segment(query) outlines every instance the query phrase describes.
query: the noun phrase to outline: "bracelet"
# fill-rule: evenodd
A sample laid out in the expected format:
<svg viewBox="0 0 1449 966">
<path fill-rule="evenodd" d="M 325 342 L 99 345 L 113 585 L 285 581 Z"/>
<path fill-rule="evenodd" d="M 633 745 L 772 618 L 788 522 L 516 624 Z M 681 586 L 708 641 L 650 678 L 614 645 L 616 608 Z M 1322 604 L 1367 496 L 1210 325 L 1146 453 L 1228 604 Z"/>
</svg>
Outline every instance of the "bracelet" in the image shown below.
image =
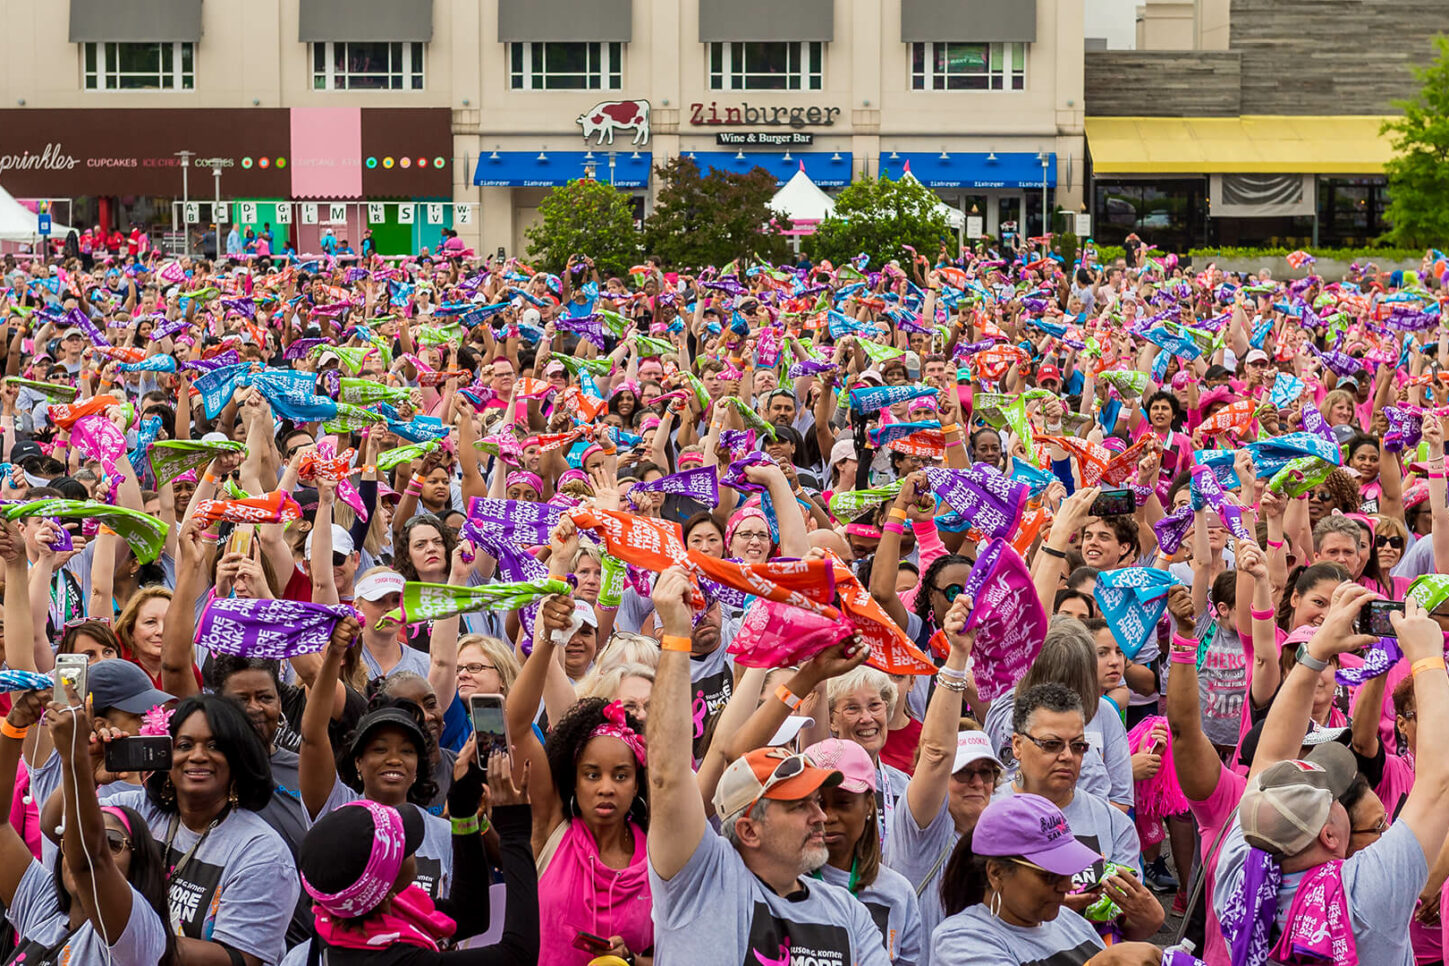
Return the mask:
<svg viewBox="0 0 1449 966">
<path fill-rule="evenodd" d="M 661 637 L 660 642 L 661 649 L 667 651 L 674 651 L 687 653 L 692 651 L 692 641 L 690 637 L 666 634 Z"/>
<path fill-rule="evenodd" d="M 945 447 L 949 448 L 953 446 L 962 446 L 962 441 L 958 438 L 954 439 L 947 439 L 945 442 Z"/>
<path fill-rule="evenodd" d="M 960 694 L 965 692 L 968 687 L 967 682 L 963 680 L 958 681 L 950 679 L 938 679 L 937 684 L 943 689 Z"/>
<path fill-rule="evenodd" d="M 963 670 L 957 670 L 942 666 L 937 669 L 937 676 L 959 680 L 967 680 L 969 676 L 967 671 Z"/>
<path fill-rule="evenodd" d="M 894 520 L 905 521 L 908 517 L 907 511 L 904 510 L 898 507 L 892 506 L 889 511 L 888 516 Z"/>
<path fill-rule="evenodd" d="M 1172 640 L 1172 646 L 1178 648 L 1190 649 L 1195 653 L 1199 646 L 1200 642 L 1195 639 L 1187 638 L 1179 634 L 1174 634 Z"/>
<path fill-rule="evenodd" d="M 362 467 L 362 472 L 365 474 L 370 474 L 375 473 L 377 469 L 375 465 L 366 465 Z"/>
<path fill-rule="evenodd" d="M 793 712 L 798 710 L 803 700 L 800 696 L 793 694 L 785 684 L 780 684 L 774 692 L 776 698 L 786 705 L 789 710 Z"/>
<path fill-rule="evenodd" d="M 1422 671 L 1434 669 L 1445 670 L 1446 666 L 1445 657 L 1441 656 L 1426 657 L 1414 662 L 1411 667 L 1412 676 L 1416 676 Z M 6 730 L 8 722 L 0 726 L 0 733 L 10 734 Z"/>
<path fill-rule="evenodd" d="M 10 724 L 8 720 L 0 720 L 0 735 L 16 740 L 22 741 L 26 738 L 29 728 L 17 728 Z"/>
<path fill-rule="evenodd" d="M 1441 470 L 1437 471 L 1429 471 L 1426 475 L 1428 479 L 1444 480 L 1446 476 L 1445 471 Z"/>
<path fill-rule="evenodd" d="M 201 539 L 215 542 L 219 540 L 219 534 L 207 531 L 205 531 L 200 534 Z"/>
<path fill-rule="evenodd" d="M 1065 551 L 1060 550 L 1053 548 L 1046 544 L 1042 544 L 1038 549 L 1042 552 L 1059 559 L 1066 560 L 1068 555 Z"/>
<path fill-rule="evenodd" d="M 1250 615 L 1252 619 L 1270 621 L 1274 619 L 1276 615 L 1275 610 L 1271 607 L 1263 610 L 1250 609 Z"/>
<path fill-rule="evenodd" d="M 884 524 L 881 528 L 883 532 L 888 532 L 893 533 L 899 536 L 903 536 L 904 532 L 904 527 L 901 521 L 897 520 L 891 520 Z"/>
<path fill-rule="evenodd" d="M 1267 539 L 1265 542 L 1267 546 L 1273 549 L 1282 549 L 1286 543 L 1280 540 L 1278 541 Z"/>
<path fill-rule="evenodd" d="M 479 821 L 477 815 L 473 815 L 465 818 L 451 818 L 450 822 L 453 835 L 469 835 L 479 832 L 480 828 Z"/>
<path fill-rule="evenodd" d="M 1191 650 L 1179 648 L 1173 648 L 1170 653 L 1169 658 L 1170 663 L 1177 664 L 1189 664 L 1196 665 L 1197 661 L 1197 655 L 1195 650 Z"/>
<path fill-rule="evenodd" d="M 950 434 L 959 432 L 959 424 L 955 423 L 941 424 L 941 430 L 943 434 Z"/>
</svg>

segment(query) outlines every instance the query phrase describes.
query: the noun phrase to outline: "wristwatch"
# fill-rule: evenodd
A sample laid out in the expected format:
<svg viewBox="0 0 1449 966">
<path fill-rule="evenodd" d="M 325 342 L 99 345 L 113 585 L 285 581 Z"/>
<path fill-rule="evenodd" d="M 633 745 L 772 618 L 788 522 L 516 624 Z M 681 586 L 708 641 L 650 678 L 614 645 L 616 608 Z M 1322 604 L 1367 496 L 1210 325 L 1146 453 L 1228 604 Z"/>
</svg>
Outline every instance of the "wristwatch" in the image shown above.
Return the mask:
<svg viewBox="0 0 1449 966">
<path fill-rule="evenodd" d="M 1307 641 L 1299 644 L 1296 654 L 1296 659 L 1297 663 L 1306 667 L 1310 670 L 1316 673 L 1321 672 L 1329 666 L 1329 662 L 1312 657 L 1309 653 L 1307 647 Z"/>
</svg>

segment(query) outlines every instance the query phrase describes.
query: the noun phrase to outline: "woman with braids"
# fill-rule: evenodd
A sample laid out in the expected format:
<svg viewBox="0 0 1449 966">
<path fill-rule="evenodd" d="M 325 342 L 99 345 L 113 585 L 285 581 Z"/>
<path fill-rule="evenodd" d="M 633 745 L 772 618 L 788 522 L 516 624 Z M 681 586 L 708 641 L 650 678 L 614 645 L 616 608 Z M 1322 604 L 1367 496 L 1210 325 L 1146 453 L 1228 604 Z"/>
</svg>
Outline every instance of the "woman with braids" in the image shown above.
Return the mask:
<svg viewBox="0 0 1449 966">
<path fill-rule="evenodd" d="M 505 701 L 508 730 L 515 744 L 514 777 L 520 780 L 527 765 L 533 813 L 533 849 L 539 868 L 540 962 L 584 966 L 597 954 L 579 950 L 573 942 L 582 930 L 609 941 L 608 953 L 644 966 L 651 964 L 654 939 L 646 849 L 648 781 L 643 726 L 618 703 L 596 698 L 583 699 L 563 713 L 543 745 L 535 735 L 533 721 L 547 690 L 552 708 L 566 706 L 574 697 L 556 654 L 553 632 L 569 627 L 575 610 L 572 598 L 561 595 L 545 599 L 535 621 L 533 648 Z"/>
</svg>

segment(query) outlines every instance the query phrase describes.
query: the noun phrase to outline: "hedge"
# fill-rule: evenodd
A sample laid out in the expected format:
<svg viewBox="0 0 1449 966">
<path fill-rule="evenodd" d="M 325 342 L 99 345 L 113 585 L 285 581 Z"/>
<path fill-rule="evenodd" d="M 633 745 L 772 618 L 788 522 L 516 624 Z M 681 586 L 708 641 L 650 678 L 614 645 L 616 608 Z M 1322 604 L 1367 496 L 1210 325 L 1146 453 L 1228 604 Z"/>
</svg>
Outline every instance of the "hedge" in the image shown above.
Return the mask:
<svg viewBox="0 0 1449 966">
<path fill-rule="evenodd" d="M 1421 259 L 1425 252 L 1422 248 L 1308 248 L 1303 250 L 1320 259 L 1331 259 L 1346 262 L 1392 262 Z M 1280 247 L 1224 247 L 1213 248 L 1193 248 L 1188 253 L 1194 264 L 1201 264 L 1213 259 L 1259 259 L 1285 256 L 1296 250 Z M 1126 255 L 1123 246 L 1098 245 L 1096 249 L 1101 264 L 1109 264 Z M 1160 259 L 1167 252 L 1153 252 L 1152 257 Z"/>
</svg>

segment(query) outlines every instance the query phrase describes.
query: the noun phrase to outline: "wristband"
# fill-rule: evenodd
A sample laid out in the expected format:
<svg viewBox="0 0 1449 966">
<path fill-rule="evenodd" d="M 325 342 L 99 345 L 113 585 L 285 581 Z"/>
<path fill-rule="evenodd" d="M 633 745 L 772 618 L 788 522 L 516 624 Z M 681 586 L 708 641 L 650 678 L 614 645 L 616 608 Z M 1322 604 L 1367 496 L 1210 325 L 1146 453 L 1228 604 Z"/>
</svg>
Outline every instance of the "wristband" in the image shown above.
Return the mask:
<svg viewBox="0 0 1449 966">
<path fill-rule="evenodd" d="M 10 724 L 8 720 L 0 720 L 0 735 L 9 738 L 20 741 L 24 740 L 28 733 L 29 728 L 17 728 Z"/>
<path fill-rule="evenodd" d="M 202 532 L 200 536 L 201 539 L 215 542 L 219 540 L 219 534 L 211 532 Z"/>
<path fill-rule="evenodd" d="M 366 465 L 362 467 L 362 473 L 367 474 L 376 473 L 377 469 L 375 465 Z"/>
<path fill-rule="evenodd" d="M 945 444 L 946 448 L 949 448 L 953 446 L 962 446 L 962 442 L 958 437 L 953 439 L 946 439 Z"/>
<path fill-rule="evenodd" d="M 1067 552 L 1053 548 L 1046 544 L 1042 544 L 1039 548 L 1040 551 L 1049 555 L 1063 560 L 1067 560 Z"/>
<path fill-rule="evenodd" d="M 692 651 L 692 641 L 690 637 L 666 634 L 661 637 L 660 642 L 661 649 L 667 651 L 675 651 L 688 653 Z"/>
<path fill-rule="evenodd" d="M 782 684 L 777 687 L 774 693 L 777 698 L 793 712 L 798 710 L 801 704 L 803 699 L 799 696 L 790 691 L 786 685 Z"/>
<path fill-rule="evenodd" d="M 945 434 L 950 434 L 959 432 L 959 425 L 956 423 L 951 423 L 947 424 L 942 424 L 941 431 Z"/>
<path fill-rule="evenodd" d="M 937 669 L 937 675 L 940 677 L 950 678 L 963 681 L 968 679 L 968 672 L 964 670 L 957 670 L 943 666 Z"/>
<path fill-rule="evenodd" d="M 1273 549 L 1282 549 L 1285 545 L 1284 541 L 1276 541 L 1269 539 L 1265 541 L 1267 546 Z"/>
<path fill-rule="evenodd" d="M 884 524 L 881 528 L 883 532 L 893 533 L 899 536 L 903 536 L 904 532 L 904 527 L 901 521 L 897 520 L 891 520 Z"/>
<path fill-rule="evenodd" d="M 908 517 L 907 511 L 894 506 L 889 509 L 888 515 L 892 520 L 905 521 Z"/>
<path fill-rule="evenodd" d="M 451 818 L 450 822 L 453 835 L 469 835 L 479 832 L 480 828 L 478 817 L 475 815 L 464 818 Z"/>
<path fill-rule="evenodd" d="M 485 834 L 490 831 L 492 827 L 490 818 L 486 814 L 478 817 L 478 830 L 480 834 Z"/>
<path fill-rule="evenodd" d="M 1179 634 L 1174 634 L 1172 640 L 1172 646 L 1175 648 L 1191 649 L 1195 653 L 1199 646 L 1199 640 L 1187 638 Z"/>
<path fill-rule="evenodd" d="M 1412 664 L 1412 676 L 1416 676 L 1422 671 L 1434 669 L 1445 670 L 1446 666 L 1445 658 L 1441 656 L 1434 656 L 1420 659 Z M 15 737 L 7 730 L 8 722 L 0 726 L 0 733 L 4 733 L 8 736 Z"/>
<path fill-rule="evenodd" d="M 1273 608 L 1262 610 L 1250 609 L 1250 615 L 1252 619 L 1270 621 L 1274 619 L 1276 614 Z"/>
<path fill-rule="evenodd" d="M 217 483 L 217 477 L 209 471 L 203 474 L 202 483 L 213 484 Z"/>
<path fill-rule="evenodd" d="M 1197 659 L 1196 651 L 1183 648 L 1173 648 L 1170 653 L 1169 658 L 1170 663 L 1177 664 L 1187 664 L 1196 665 Z"/>
<path fill-rule="evenodd" d="M 1436 479 L 1440 480 L 1445 479 L 1445 471 L 1441 469 L 1438 471 L 1430 471 L 1426 474 L 1428 479 Z"/>
</svg>

